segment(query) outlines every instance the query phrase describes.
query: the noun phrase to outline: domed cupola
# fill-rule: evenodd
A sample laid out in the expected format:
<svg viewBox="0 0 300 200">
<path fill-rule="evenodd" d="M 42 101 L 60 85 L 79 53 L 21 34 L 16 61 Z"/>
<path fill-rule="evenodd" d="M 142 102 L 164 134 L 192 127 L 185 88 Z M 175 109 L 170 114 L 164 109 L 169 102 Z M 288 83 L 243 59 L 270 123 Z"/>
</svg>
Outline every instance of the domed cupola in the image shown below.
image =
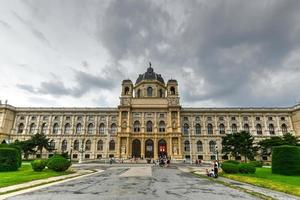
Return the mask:
<svg viewBox="0 0 300 200">
<path fill-rule="evenodd" d="M 162 83 L 163 84 L 164 84 L 164 80 L 161 75 L 162 74 L 159 74 L 155 73 L 152 67 L 151 68 L 151 63 L 149 63 L 150 65 L 147 69 L 147 70 L 144 74 L 140 74 L 137 80 L 136 79 L 136 84 L 137 84 L 144 80 L 156 80 Z"/>
</svg>

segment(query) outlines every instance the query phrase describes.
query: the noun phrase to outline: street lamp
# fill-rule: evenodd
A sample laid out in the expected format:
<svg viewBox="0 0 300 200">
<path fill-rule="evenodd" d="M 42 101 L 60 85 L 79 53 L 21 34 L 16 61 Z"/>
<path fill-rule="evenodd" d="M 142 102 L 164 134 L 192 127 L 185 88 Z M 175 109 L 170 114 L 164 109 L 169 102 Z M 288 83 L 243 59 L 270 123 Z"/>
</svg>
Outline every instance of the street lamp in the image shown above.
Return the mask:
<svg viewBox="0 0 300 200">
<path fill-rule="evenodd" d="M 84 140 L 83 138 L 82 143 L 79 151 L 80 155 L 79 162 L 77 163 L 82 163 L 83 159 L 84 147 Z"/>
<path fill-rule="evenodd" d="M 217 162 L 218 160 L 218 147 L 219 146 L 215 145 L 216 158 Z"/>
<path fill-rule="evenodd" d="M 72 161 L 72 153 L 73 147 L 71 143 L 70 150 L 70 164 Z"/>
</svg>

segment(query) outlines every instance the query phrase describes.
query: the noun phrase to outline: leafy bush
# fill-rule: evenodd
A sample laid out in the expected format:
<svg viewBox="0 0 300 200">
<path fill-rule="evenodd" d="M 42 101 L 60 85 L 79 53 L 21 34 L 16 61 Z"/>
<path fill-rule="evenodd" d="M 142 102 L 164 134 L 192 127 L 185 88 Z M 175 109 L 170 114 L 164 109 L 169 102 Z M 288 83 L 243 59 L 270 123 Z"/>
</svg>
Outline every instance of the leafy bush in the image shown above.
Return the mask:
<svg viewBox="0 0 300 200">
<path fill-rule="evenodd" d="M 22 163 L 22 150 L 20 146 L 13 144 L 0 144 L 0 148 L 12 148 L 17 150 L 17 157 L 18 167 L 21 167 Z"/>
<path fill-rule="evenodd" d="M 239 168 L 237 164 L 229 163 L 224 163 L 226 162 L 222 163 L 221 167 L 222 169 L 225 173 L 234 174 L 239 172 Z"/>
<path fill-rule="evenodd" d="M 224 161 L 223 164 L 226 163 L 234 164 L 238 165 L 239 163 L 239 161 L 233 160 L 226 160 L 228 161 Z"/>
<path fill-rule="evenodd" d="M 283 145 L 283 146 L 274 147 L 273 149 L 272 156 L 272 173 L 286 175 L 300 175 L 300 169 L 299 165 L 300 161 L 300 147 L 294 146 Z"/>
<path fill-rule="evenodd" d="M 60 172 L 62 171 L 66 171 L 71 165 L 71 162 L 65 158 L 61 156 L 57 155 L 54 155 L 54 156 L 49 159 L 48 159 L 47 163 L 47 167 L 52 170 Z"/>
<path fill-rule="evenodd" d="M 33 170 L 39 172 L 43 170 L 46 166 L 46 160 L 37 159 L 37 160 L 32 161 L 31 164 Z"/>
<path fill-rule="evenodd" d="M 263 166 L 263 162 L 261 161 L 250 161 L 249 164 L 251 164 L 255 167 L 262 167 Z"/>
<path fill-rule="evenodd" d="M 238 166 L 239 172 L 245 174 L 254 174 L 256 170 L 256 168 L 254 167 L 255 166 L 249 163 L 240 163 Z"/>
<path fill-rule="evenodd" d="M 16 171 L 20 166 L 20 155 L 17 149 L 13 148 L 0 148 L 0 171 Z"/>
</svg>

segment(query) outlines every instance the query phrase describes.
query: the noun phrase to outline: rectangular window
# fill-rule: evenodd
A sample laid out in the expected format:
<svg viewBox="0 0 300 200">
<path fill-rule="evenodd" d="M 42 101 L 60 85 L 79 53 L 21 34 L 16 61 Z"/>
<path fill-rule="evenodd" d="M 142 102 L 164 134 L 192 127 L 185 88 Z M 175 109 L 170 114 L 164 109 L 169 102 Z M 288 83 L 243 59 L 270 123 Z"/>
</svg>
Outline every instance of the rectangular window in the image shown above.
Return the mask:
<svg viewBox="0 0 300 200">
<path fill-rule="evenodd" d="M 232 118 L 231 116 L 231 120 L 235 121 L 236 119 L 237 118 L 233 116 Z"/>
<path fill-rule="evenodd" d="M 90 154 L 85 154 L 85 158 L 88 159 L 90 158 Z"/>
<path fill-rule="evenodd" d="M 256 121 L 260 121 L 260 117 L 256 117 Z"/>
<path fill-rule="evenodd" d="M 245 121 L 248 121 L 248 117 L 243 117 L 244 122 Z"/>
</svg>

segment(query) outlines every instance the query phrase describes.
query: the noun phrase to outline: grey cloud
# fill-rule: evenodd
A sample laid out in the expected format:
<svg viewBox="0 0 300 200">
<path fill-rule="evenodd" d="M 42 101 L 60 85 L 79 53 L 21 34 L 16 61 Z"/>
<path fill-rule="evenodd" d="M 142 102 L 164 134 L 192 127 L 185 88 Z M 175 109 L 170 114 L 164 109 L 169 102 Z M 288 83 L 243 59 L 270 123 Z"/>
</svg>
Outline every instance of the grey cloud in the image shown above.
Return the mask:
<svg viewBox="0 0 300 200">
<path fill-rule="evenodd" d="M 29 29 L 36 38 L 41 42 L 45 44 L 50 47 L 51 47 L 51 45 L 49 41 L 46 37 L 42 32 L 43 31 L 38 30 L 31 21 L 23 19 L 20 15 L 13 11 L 11 11 L 14 16 Z"/>
<path fill-rule="evenodd" d="M 249 89 L 253 82 L 266 78 L 262 72 L 268 73 L 281 70 L 285 60 L 295 50 L 300 49 L 300 30 L 299 17 L 300 1 L 291 0 L 285 1 L 259 1 L 246 2 L 234 1 L 185 1 L 171 1 L 156 3 L 148 1 L 111 1 L 105 13 L 105 23 L 99 28 L 98 35 L 99 39 L 108 50 L 112 59 L 117 63 L 122 60 L 136 57 L 146 61 L 152 59 L 157 65 L 156 71 L 175 74 L 181 85 L 183 100 L 189 102 L 194 102 L 213 99 L 228 105 L 258 105 L 269 101 L 275 104 L 286 105 L 290 103 L 288 96 L 285 100 L 279 100 L 280 94 L 275 94 L 271 97 L 257 97 L 254 91 Z M 196 78 L 202 78 L 205 80 L 200 89 L 207 91 L 197 94 L 189 92 L 198 89 L 197 79 L 192 83 L 187 79 L 183 77 L 181 72 L 184 67 L 192 68 Z M 166 47 L 165 52 L 158 47 Z M 167 70 L 158 66 L 168 66 Z M 260 98 L 265 98 L 264 102 Z"/>
<path fill-rule="evenodd" d="M 45 81 L 41 82 L 39 87 L 34 87 L 30 85 L 22 84 L 18 84 L 17 87 L 32 93 L 39 94 L 45 94 L 57 97 L 64 96 L 81 97 L 86 94 L 92 90 L 109 90 L 114 88 L 115 86 L 117 76 L 105 77 L 87 73 L 82 71 L 74 70 L 74 79 L 75 85 L 71 87 L 67 87 L 62 81 L 58 79 L 54 79 L 49 81 Z"/>
</svg>

